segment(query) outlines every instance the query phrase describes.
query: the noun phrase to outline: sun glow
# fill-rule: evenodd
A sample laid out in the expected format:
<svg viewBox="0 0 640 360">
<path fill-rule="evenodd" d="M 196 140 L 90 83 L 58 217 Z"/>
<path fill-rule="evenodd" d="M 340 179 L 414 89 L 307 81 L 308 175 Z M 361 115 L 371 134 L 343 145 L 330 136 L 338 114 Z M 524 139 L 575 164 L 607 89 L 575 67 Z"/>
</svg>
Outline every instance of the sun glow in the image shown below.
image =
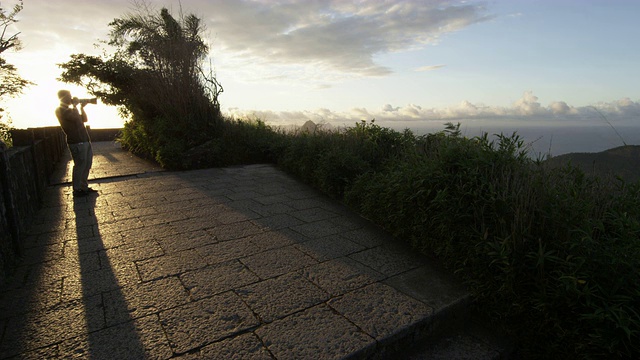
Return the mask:
<svg viewBox="0 0 640 360">
<path fill-rule="evenodd" d="M 22 77 L 36 83 L 26 88 L 23 93 L 14 98 L 6 99 L 2 105 L 5 110 L 2 120 L 6 122 L 8 119 L 12 128 L 23 129 L 34 127 L 55 126 L 59 125 L 54 113 L 55 109 L 58 105 L 57 91 L 61 89 L 67 89 L 71 91 L 72 95 L 81 98 L 91 97 L 84 88 L 64 83 L 55 79 L 60 76 L 61 70 L 56 64 L 68 61 L 68 56 L 51 57 L 41 53 L 36 53 L 43 56 L 28 56 L 24 52 L 8 53 L 6 57 L 8 62 L 17 66 Z M 94 128 L 119 128 L 123 126 L 124 120 L 119 116 L 115 107 L 103 105 L 98 99 L 98 104 L 87 105 L 86 110 L 88 117 L 88 125 Z"/>
<path fill-rule="evenodd" d="M 35 127 L 54 126 L 59 125 L 54 113 L 55 109 L 59 104 L 57 96 L 58 89 L 67 89 L 71 91 L 72 95 L 81 98 L 86 98 L 90 97 L 83 88 L 78 87 L 52 80 L 52 81 L 31 86 L 31 87 L 18 97 L 7 101 L 5 107 L 7 117 L 10 121 L 13 128 L 23 129 Z M 88 121 L 87 125 L 93 128 L 121 128 L 124 122 L 119 116 L 115 107 L 103 105 L 98 99 L 98 104 L 88 104 L 85 109 L 88 115 Z"/>
</svg>

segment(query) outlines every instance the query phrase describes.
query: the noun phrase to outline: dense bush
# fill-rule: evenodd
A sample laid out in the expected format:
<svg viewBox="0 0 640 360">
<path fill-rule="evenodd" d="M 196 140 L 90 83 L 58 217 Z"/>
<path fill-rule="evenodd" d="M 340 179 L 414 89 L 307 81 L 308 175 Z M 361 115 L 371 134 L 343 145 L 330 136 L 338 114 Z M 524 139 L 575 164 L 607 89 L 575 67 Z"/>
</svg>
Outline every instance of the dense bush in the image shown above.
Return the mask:
<svg viewBox="0 0 640 360">
<path fill-rule="evenodd" d="M 259 119 L 251 120 L 226 119 L 220 126 L 216 136 L 199 146 L 191 149 L 182 154 L 182 164 L 188 168 L 200 168 L 258 163 L 271 163 L 275 161 L 275 153 L 280 151 L 286 142 L 287 137 L 282 131 L 272 128 Z"/>
<path fill-rule="evenodd" d="M 524 352 L 546 358 L 600 357 L 605 356 L 627 357 L 639 354 L 640 319 L 637 312 L 640 307 L 640 281 L 637 275 L 640 262 L 640 193 L 637 186 L 607 183 L 587 177 L 577 169 L 546 170 L 539 164 L 528 159 L 517 136 L 509 137 L 500 136 L 497 142 L 489 142 L 486 136 L 472 139 L 440 134 L 425 137 L 425 146 L 435 142 L 425 154 L 418 154 L 409 160 L 392 164 L 383 172 L 365 174 L 355 182 L 346 197 L 347 202 L 397 236 L 411 240 L 412 244 L 428 253 L 434 253 L 465 279 L 486 311 L 507 324 L 507 328 L 520 340 Z"/>
<path fill-rule="evenodd" d="M 390 129 L 381 127 L 372 122 L 368 123 L 364 121 L 347 130 L 320 131 L 312 133 L 305 132 L 287 137 L 284 147 L 277 151 L 277 161 L 282 167 L 335 198 L 342 198 L 347 187 L 363 174 L 377 171 L 383 168 L 386 163 L 402 156 L 409 149 L 415 146 L 415 137 L 409 130 L 399 133 Z"/>
</svg>

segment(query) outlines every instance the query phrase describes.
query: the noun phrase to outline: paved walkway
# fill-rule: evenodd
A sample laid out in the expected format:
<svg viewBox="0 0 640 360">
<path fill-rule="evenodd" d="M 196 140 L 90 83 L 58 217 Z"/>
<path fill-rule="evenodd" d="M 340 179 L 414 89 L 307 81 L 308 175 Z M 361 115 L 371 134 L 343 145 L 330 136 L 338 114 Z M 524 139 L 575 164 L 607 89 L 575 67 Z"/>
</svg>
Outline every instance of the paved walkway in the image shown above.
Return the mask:
<svg viewBox="0 0 640 360">
<path fill-rule="evenodd" d="M 0 294 L 0 359 L 15 357 L 26 359 L 86 358 L 99 359 L 325 359 L 389 357 L 391 344 L 414 329 L 425 331 L 438 326 L 441 315 L 467 298 L 466 292 L 446 275 L 436 270 L 426 259 L 418 256 L 345 208 L 272 166 L 262 165 L 165 173 L 155 166 L 127 154 L 111 143 L 96 143 L 92 186 L 99 195 L 73 199 L 68 181 L 69 167 L 63 162 L 45 202 L 26 238 L 23 264 Z"/>
<path fill-rule="evenodd" d="M 132 175 L 137 175 L 152 172 L 158 172 L 163 170 L 157 164 L 147 161 L 122 150 L 119 144 L 115 142 L 95 142 L 93 146 L 94 155 L 92 169 L 89 176 L 89 180 L 103 180 L 111 178 Z M 51 176 L 51 184 L 58 185 L 71 183 L 72 169 L 71 154 L 67 151 Z"/>
</svg>

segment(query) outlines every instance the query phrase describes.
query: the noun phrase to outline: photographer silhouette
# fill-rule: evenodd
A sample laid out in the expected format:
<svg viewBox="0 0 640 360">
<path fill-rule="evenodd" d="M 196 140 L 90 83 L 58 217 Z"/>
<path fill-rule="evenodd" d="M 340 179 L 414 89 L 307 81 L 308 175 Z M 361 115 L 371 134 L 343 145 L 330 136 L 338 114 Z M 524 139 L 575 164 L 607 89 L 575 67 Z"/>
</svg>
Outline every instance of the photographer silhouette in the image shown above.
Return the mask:
<svg viewBox="0 0 640 360">
<path fill-rule="evenodd" d="M 91 193 L 98 192 L 88 187 L 88 178 L 92 163 L 93 153 L 89 135 L 84 123 L 87 122 L 87 115 L 83 107 L 90 103 L 95 104 L 97 99 L 79 99 L 71 96 L 70 90 L 61 90 L 57 92 L 61 104 L 55 111 L 56 116 L 66 136 L 69 149 L 74 163 L 72 175 L 73 191 L 73 196 L 85 196 Z M 80 111 L 76 108 L 79 103 L 81 106 Z"/>
</svg>

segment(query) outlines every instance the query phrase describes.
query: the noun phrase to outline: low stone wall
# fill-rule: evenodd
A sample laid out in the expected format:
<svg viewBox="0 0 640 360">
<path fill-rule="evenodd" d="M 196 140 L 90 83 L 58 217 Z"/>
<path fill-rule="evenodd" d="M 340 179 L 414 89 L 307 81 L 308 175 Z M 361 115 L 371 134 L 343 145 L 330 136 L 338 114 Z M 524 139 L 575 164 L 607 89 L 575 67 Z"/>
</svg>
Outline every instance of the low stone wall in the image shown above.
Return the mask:
<svg viewBox="0 0 640 360">
<path fill-rule="evenodd" d="M 41 205 L 46 189 L 49 184 L 49 176 L 52 172 L 55 165 L 66 149 L 65 137 L 60 127 L 48 127 L 23 130 L 11 130 L 14 147 L 0 150 L 0 283 L 4 281 L 13 265 L 17 262 L 23 251 L 20 240 Z"/>
<path fill-rule="evenodd" d="M 121 131 L 121 129 L 89 129 L 89 134 L 92 142 L 114 141 Z"/>
<path fill-rule="evenodd" d="M 60 126 L 33 128 L 23 130 L 10 130 L 14 147 L 7 149 L 0 149 L 0 283 L 4 282 L 11 268 L 15 265 L 22 254 L 21 238 L 41 205 L 46 189 L 49 184 L 49 178 L 62 155 L 67 151 L 66 138 Z M 90 135 L 93 141 L 114 141 L 121 129 L 90 129 Z"/>
</svg>

